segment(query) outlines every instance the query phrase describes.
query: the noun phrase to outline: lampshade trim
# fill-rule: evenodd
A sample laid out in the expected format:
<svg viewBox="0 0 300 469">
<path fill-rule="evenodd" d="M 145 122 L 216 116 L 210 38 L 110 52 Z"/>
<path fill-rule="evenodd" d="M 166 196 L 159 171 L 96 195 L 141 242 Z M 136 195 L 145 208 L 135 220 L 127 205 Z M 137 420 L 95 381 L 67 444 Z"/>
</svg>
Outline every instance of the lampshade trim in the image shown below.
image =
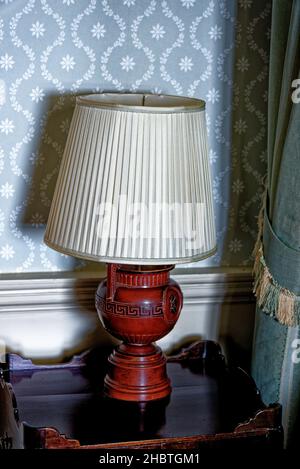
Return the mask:
<svg viewBox="0 0 300 469">
<path fill-rule="evenodd" d="M 113 263 L 123 264 L 138 265 L 149 265 L 180 264 L 192 262 L 196 262 L 207 258 L 213 255 L 217 252 L 217 246 L 210 250 L 193 256 L 178 258 L 173 257 L 168 259 L 169 258 L 161 258 L 163 259 L 155 258 L 146 259 L 144 258 L 128 258 L 124 257 L 120 258 L 117 257 L 99 256 L 79 252 L 68 248 L 62 247 L 50 241 L 46 238 L 44 238 L 44 241 L 47 246 L 63 254 L 82 259 L 87 260 L 98 262 Z"/>
<path fill-rule="evenodd" d="M 173 99 L 180 102 L 181 99 L 185 104 L 181 105 L 167 106 L 152 106 L 123 104 L 103 101 L 98 101 L 94 96 L 106 96 L 115 95 L 116 93 L 105 93 L 101 94 L 93 94 L 77 96 L 76 99 L 76 104 L 82 106 L 90 108 L 91 107 L 101 108 L 109 110 L 128 112 L 164 114 L 188 112 L 200 112 L 205 111 L 205 101 L 200 99 L 170 95 L 155 95 L 140 93 L 132 94 L 133 97 L 142 96 L 144 98 L 158 96 L 162 98 Z M 118 93 L 118 97 L 128 96 L 128 93 Z"/>
</svg>

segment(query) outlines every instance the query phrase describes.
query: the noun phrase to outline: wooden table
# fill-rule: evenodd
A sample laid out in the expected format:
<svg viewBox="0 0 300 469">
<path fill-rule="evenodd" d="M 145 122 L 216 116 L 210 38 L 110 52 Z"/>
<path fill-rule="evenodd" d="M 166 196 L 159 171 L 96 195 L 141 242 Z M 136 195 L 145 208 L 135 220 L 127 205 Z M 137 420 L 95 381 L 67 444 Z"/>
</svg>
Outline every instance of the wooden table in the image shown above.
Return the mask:
<svg viewBox="0 0 300 469">
<path fill-rule="evenodd" d="M 226 366 L 220 347 L 216 343 L 209 341 L 200 341 L 168 359 L 168 373 L 172 383 L 173 390 L 170 399 L 141 404 L 113 400 L 103 397 L 102 385 L 106 367 L 106 358 L 109 351 L 97 350 L 73 358 L 71 362 L 59 365 L 45 366 L 33 365 L 31 361 L 23 359 L 16 355 L 9 355 L 4 373 L 6 381 L 11 383 L 16 399 L 20 421 L 24 423 L 24 443 L 27 448 L 145 449 L 156 449 L 165 450 L 246 447 L 282 447 L 281 407 L 277 404 L 269 407 L 264 406 L 253 381 L 245 372 L 238 368 L 230 369 Z"/>
</svg>

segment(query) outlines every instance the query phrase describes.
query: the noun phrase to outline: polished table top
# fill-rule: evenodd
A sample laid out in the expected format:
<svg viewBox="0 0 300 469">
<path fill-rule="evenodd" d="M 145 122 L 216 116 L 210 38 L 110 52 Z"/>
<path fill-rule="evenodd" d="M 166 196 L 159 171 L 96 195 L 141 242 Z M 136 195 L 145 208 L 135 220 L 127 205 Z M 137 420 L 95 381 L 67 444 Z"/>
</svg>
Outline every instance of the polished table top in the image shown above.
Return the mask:
<svg viewBox="0 0 300 469">
<path fill-rule="evenodd" d="M 213 342 L 200 342 L 168 359 L 168 374 L 171 380 L 173 390 L 169 399 L 145 403 L 134 403 L 110 399 L 103 396 L 102 385 L 106 367 L 107 350 L 94 351 L 63 365 L 39 367 L 16 356 L 10 356 L 9 365 L 6 378 L 12 384 L 16 399 L 20 420 L 33 427 L 53 427 L 70 439 L 78 440 L 81 445 L 91 445 L 123 442 L 157 440 L 172 438 L 181 438 L 220 434 L 233 432 L 239 424 L 246 422 L 258 412 L 265 409 L 252 379 L 239 368 L 229 369 L 226 365 L 218 345 Z"/>
</svg>

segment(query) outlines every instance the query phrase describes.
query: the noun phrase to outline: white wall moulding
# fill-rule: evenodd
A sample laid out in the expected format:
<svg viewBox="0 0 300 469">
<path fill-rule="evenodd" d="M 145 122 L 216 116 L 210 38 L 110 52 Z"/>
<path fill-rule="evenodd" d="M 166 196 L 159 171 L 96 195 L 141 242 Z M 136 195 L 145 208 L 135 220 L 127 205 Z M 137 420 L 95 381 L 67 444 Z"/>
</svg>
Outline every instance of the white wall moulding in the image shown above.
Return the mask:
<svg viewBox="0 0 300 469">
<path fill-rule="evenodd" d="M 185 304 L 218 303 L 222 302 L 229 303 L 250 303 L 254 301 L 254 297 L 252 291 L 253 280 L 252 279 L 252 270 L 249 268 L 236 268 L 206 268 L 176 269 L 174 277 L 181 287 L 183 291 Z"/>
<path fill-rule="evenodd" d="M 48 273 L 8 274 L 0 275 L 0 312 L 21 312 L 28 309 L 32 311 L 41 311 L 56 308 L 72 308 L 76 300 L 90 304 L 94 303 L 95 289 L 104 275 L 95 272 L 79 273 L 56 272 L 58 273 Z M 180 285 L 183 291 L 185 305 L 190 304 L 228 302 L 233 303 L 237 302 L 248 303 L 254 301 L 254 297 L 252 293 L 252 276 L 250 268 L 233 268 L 176 269 L 172 276 Z"/>
<path fill-rule="evenodd" d="M 112 339 L 102 328 L 94 307 L 94 294 L 102 274 L 96 273 L 65 273 L 59 272 L 54 274 L 6 274 L 0 276 L 0 338 L 6 345 L 7 349 L 35 359 L 59 360 L 99 343 L 108 344 Z M 221 336 L 233 335 L 232 339 L 246 349 L 251 346 L 251 339 L 254 305 L 254 297 L 252 293 L 252 277 L 250 268 L 231 268 L 227 269 L 206 268 L 202 269 L 176 269 L 173 276 L 182 288 L 184 296 L 184 306 L 180 319 L 172 332 L 159 343 L 165 350 L 169 350 L 190 339 L 205 338 L 216 340 Z"/>
</svg>

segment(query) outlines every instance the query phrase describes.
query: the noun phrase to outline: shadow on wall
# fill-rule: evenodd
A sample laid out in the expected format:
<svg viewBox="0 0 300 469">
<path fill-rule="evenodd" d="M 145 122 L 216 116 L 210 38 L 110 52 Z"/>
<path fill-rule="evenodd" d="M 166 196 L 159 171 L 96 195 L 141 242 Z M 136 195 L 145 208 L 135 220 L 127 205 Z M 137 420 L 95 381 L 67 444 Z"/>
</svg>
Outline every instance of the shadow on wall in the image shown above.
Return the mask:
<svg viewBox="0 0 300 469">
<path fill-rule="evenodd" d="M 225 303 L 220 306 L 219 341 L 229 364 L 235 366 L 239 366 L 250 373 L 252 342 L 255 318 L 255 305 L 254 298 L 248 302 L 250 303 L 240 304 L 233 304 Z"/>
<path fill-rule="evenodd" d="M 104 280 L 104 276 L 92 282 L 90 280 L 80 279 L 77 280 L 74 288 L 75 301 L 83 315 L 86 314 L 93 318 L 95 328 L 89 332 L 89 336 L 82 337 L 80 343 L 78 343 L 78 350 L 85 350 L 94 346 L 109 347 L 117 344 L 120 342 L 105 330 L 98 316 L 95 305 L 95 295 L 98 284 Z"/>
<path fill-rule="evenodd" d="M 29 201 L 20 221 L 22 229 L 32 229 L 35 214 L 39 214 L 40 218 L 37 221 L 39 225 L 45 225 L 47 220 L 55 187 L 57 179 L 61 158 L 63 153 L 72 116 L 75 104 L 75 99 L 74 95 L 68 95 L 64 94 L 63 96 L 52 95 L 48 95 L 43 107 L 41 105 L 39 120 L 39 134 L 34 138 L 35 146 L 29 150 L 30 158 L 28 165 L 32 164 L 31 173 L 31 179 L 28 193 L 23 195 Z"/>
<path fill-rule="evenodd" d="M 36 120 L 38 121 L 35 129 L 36 133 L 28 148 L 28 157 L 26 163 L 26 168 L 22 168 L 23 172 L 28 176 L 29 182 L 24 186 L 24 190 L 19 192 L 19 196 L 18 205 L 24 208 L 17 220 L 17 227 L 23 234 L 31 237 L 35 235 L 40 235 L 39 240 L 43 236 L 49 213 L 52 199 L 58 175 L 59 168 L 66 141 L 68 131 L 75 104 L 75 96 L 70 94 L 59 95 L 49 94 L 39 106 L 40 113 Z M 68 262 L 68 270 L 73 270 L 78 264 L 74 258 L 69 257 Z"/>
</svg>

